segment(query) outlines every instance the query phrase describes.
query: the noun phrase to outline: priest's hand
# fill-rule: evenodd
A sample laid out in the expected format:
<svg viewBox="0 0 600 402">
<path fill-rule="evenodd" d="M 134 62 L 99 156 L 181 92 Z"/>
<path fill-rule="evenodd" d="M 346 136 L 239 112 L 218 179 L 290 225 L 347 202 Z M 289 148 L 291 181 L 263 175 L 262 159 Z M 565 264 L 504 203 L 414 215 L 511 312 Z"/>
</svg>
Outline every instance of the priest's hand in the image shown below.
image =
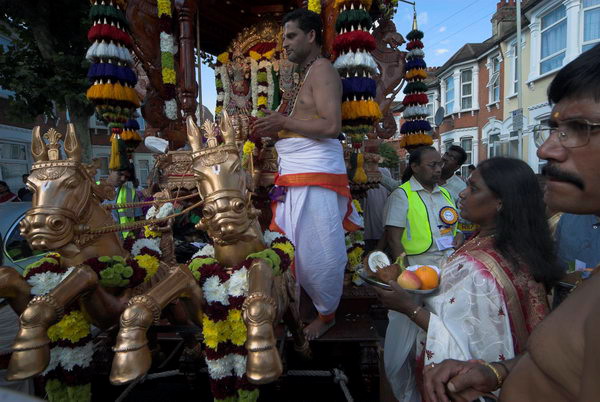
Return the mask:
<svg viewBox="0 0 600 402">
<path fill-rule="evenodd" d="M 281 113 L 269 110 L 264 110 L 266 116 L 258 119 L 254 123 L 252 129 L 254 136 L 260 137 L 264 137 L 277 138 L 277 133 L 284 129 L 285 123 L 288 118 Z"/>
</svg>

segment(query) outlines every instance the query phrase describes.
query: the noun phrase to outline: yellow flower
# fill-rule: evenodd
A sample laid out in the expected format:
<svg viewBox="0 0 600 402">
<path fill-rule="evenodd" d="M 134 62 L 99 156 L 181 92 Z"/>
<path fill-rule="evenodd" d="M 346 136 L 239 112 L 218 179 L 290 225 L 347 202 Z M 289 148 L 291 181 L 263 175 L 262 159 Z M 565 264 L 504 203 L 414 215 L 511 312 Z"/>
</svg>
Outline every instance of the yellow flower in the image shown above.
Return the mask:
<svg viewBox="0 0 600 402">
<path fill-rule="evenodd" d="M 281 250 L 287 254 L 291 261 L 292 260 L 294 259 L 294 246 L 289 242 L 285 242 L 287 243 L 276 243 L 272 245 L 272 248 L 276 248 Z"/>
<path fill-rule="evenodd" d="M 264 96 L 259 96 L 257 101 L 257 105 L 260 106 L 266 106 L 267 104 L 268 98 Z"/>
<path fill-rule="evenodd" d="M 215 113 L 216 115 L 220 115 L 223 109 L 223 107 L 222 106 L 218 106 L 217 108 L 216 106 Z"/>
<path fill-rule="evenodd" d="M 250 51 L 249 54 L 249 56 L 253 59 L 257 61 L 261 58 L 261 54 L 255 51 Z"/>
<path fill-rule="evenodd" d="M 147 238 L 156 238 L 161 236 L 160 232 L 155 231 L 151 230 L 149 226 L 145 226 L 144 229 L 144 236 Z"/>
<path fill-rule="evenodd" d="M 215 322 L 209 319 L 207 315 L 203 315 L 203 330 L 204 342 L 206 346 L 211 348 L 216 349 L 219 343 L 224 342 L 228 340 L 228 333 L 230 332 L 228 329 L 228 321 L 223 321 Z"/>
<path fill-rule="evenodd" d="M 176 82 L 176 74 L 174 69 L 168 68 L 163 68 L 162 71 L 163 82 L 166 84 L 175 84 Z"/>
<path fill-rule="evenodd" d="M 223 52 L 217 56 L 217 60 L 222 63 L 225 64 L 229 62 L 229 53 L 227 52 Z"/>
<path fill-rule="evenodd" d="M 243 148 L 243 154 L 248 155 L 252 154 L 255 148 L 255 146 L 254 142 L 248 140 L 248 141 L 245 142 Z"/>
<path fill-rule="evenodd" d="M 246 341 L 247 337 L 247 329 L 244 322 L 242 318 L 242 314 L 241 310 L 236 309 L 229 311 L 227 321 L 229 328 L 228 339 L 234 344 L 239 346 L 243 345 Z"/>
<path fill-rule="evenodd" d="M 270 60 L 273 56 L 275 52 L 275 48 L 273 48 L 273 49 L 263 54 L 262 57 L 267 58 L 265 59 Z"/>
<path fill-rule="evenodd" d="M 74 343 L 90 334 L 90 325 L 81 311 L 75 310 L 64 316 L 59 322 L 48 329 L 48 336 L 54 343 L 60 339 L 68 340 Z"/>
<path fill-rule="evenodd" d="M 309 0 L 308 5 L 308 9 L 318 14 L 322 13 L 321 12 L 321 0 Z"/>
<path fill-rule="evenodd" d="M 158 15 L 159 17 L 164 14 L 164 15 L 171 16 L 171 4 L 170 0 L 158 0 Z"/>
<path fill-rule="evenodd" d="M 358 200 L 354 199 L 353 198 L 352 202 L 355 208 L 358 213 L 363 213 L 363 210 Z"/>
<path fill-rule="evenodd" d="M 143 281 L 149 280 L 156 273 L 158 269 L 160 264 L 158 258 L 150 255 L 145 254 L 143 255 L 139 255 L 134 257 L 138 263 L 140 267 L 146 271 L 146 276 Z"/>
<path fill-rule="evenodd" d="M 361 264 L 362 260 L 363 253 L 364 251 L 362 247 L 357 247 L 351 251 L 348 255 L 348 259 L 349 267 L 353 272 L 359 264 Z"/>
</svg>

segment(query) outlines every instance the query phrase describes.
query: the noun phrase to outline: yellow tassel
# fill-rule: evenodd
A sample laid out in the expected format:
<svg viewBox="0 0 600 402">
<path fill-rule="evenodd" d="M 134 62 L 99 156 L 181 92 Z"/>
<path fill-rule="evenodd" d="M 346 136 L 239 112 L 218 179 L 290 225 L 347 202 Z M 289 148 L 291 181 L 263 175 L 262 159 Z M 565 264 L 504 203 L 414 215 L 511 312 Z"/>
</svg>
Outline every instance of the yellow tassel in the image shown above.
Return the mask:
<svg viewBox="0 0 600 402">
<path fill-rule="evenodd" d="M 354 183 L 362 184 L 367 183 L 368 178 L 364 169 L 364 154 L 360 152 L 357 156 L 357 164 L 353 180 Z"/>
<path fill-rule="evenodd" d="M 99 94 L 98 98 L 103 99 L 115 99 L 114 95 L 114 91 L 113 84 L 102 84 L 100 88 L 99 89 Z"/>
<path fill-rule="evenodd" d="M 360 101 L 347 101 L 342 103 L 342 120 L 351 120 L 361 118 L 368 118 L 373 120 L 377 120 L 381 119 L 381 112 L 378 105 L 375 101 L 371 100 L 366 101 L 362 100 Z"/>
<path fill-rule="evenodd" d="M 121 101 L 127 101 L 128 99 L 128 95 L 125 87 L 118 83 L 114 84 L 112 84 L 114 89 L 114 99 Z"/>
<path fill-rule="evenodd" d="M 109 169 L 112 170 L 118 170 L 121 168 L 120 164 L 119 151 L 118 140 L 116 134 L 113 134 L 110 139 L 111 145 L 111 154 L 109 164 Z"/>
</svg>

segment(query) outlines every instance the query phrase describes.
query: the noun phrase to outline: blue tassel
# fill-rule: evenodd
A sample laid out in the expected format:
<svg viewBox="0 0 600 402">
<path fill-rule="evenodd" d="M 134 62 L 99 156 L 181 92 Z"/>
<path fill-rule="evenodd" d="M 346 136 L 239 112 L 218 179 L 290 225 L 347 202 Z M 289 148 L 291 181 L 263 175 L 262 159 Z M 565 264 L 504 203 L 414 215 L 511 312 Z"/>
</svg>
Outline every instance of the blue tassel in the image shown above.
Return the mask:
<svg viewBox="0 0 600 402">
<path fill-rule="evenodd" d="M 360 77 L 350 77 L 342 80 L 343 88 L 343 97 L 350 97 L 353 95 L 367 95 L 371 97 L 375 97 L 376 93 L 376 81 L 370 78 Z"/>
<path fill-rule="evenodd" d="M 136 131 L 140 129 L 139 124 L 136 119 L 129 119 L 125 124 L 125 129 L 130 129 L 128 130 Z"/>
<path fill-rule="evenodd" d="M 415 68 L 421 68 L 425 69 L 426 65 L 425 61 L 421 58 L 414 58 L 406 62 L 405 67 L 405 71 L 408 71 Z"/>
<path fill-rule="evenodd" d="M 412 121 L 407 121 L 401 125 L 400 134 L 407 134 L 419 132 L 424 132 L 431 131 L 432 128 L 429 122 L 425 120 L 416 120 Z"/>
</svg>

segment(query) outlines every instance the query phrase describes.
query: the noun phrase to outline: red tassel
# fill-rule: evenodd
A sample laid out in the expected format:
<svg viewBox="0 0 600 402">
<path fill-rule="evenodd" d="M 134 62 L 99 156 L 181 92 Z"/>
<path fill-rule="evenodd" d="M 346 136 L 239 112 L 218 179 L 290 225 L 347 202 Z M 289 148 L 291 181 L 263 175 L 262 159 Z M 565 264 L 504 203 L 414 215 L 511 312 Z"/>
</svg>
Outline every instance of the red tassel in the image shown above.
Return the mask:
<svg viewBox="0 0 600 402">
<path fill-rule="evenodd" d="M 420 93 L 418 94 L 411 94 L 406 96 L 403 101 L 403 105 L 405 105 L 405 106 L 418 104 L 425 105 L 428 103 L 428 99 L 426 94 Z"/>
<path fill-rule="evenodd" d="M 114 26 L 107 24 L 97 24 L 91 28 L 88 32 L 88 40 L 91 42 L 104 39 L 109 41 L 112 40 L 116 42 L 120 43 L 128 47 L 132 47 L 132 41 L 130 36 L 126 32 L 121 30 Z"/>
<path fill-rule="evenodd" d="M 409 51 L 415 48 L 424 48 L 424 47 L 423 43 L 419 40 L 412 40 L 414 41 L 409 41 L 409 42 L 406 47 Z"/>
<path fill-rule="evenodd" d="M 334 51 L 337 55 L 344 51 L 352 50 L 353 51 L 361 50 L 374 51 L 376 44 L 374 37 L 368 32 L 360 30 L 355 30 L 357 31 L 348 32 L 337 36 L 334 41 L 333 46 Z"/>
</svg>

